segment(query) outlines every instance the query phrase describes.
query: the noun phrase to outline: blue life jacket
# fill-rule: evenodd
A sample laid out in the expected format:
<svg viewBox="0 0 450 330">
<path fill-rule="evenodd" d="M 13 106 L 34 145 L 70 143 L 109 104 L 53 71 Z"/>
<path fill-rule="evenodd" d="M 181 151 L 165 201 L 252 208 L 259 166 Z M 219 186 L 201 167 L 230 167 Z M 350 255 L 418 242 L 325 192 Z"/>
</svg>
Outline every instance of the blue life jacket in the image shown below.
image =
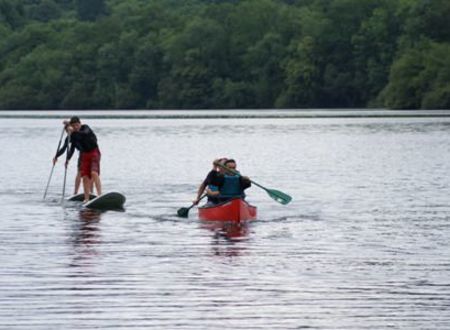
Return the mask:
<svg viewBox="0 0 450 330">
<path fill-rule="evenodd" d="M 214 204 L 219 203 L 219 199 L 218 196 L 212 196 L 208 195 L 207 198 L 209 204 Z M 219 191 L 219 187 L 215 185 L 210 184 L 209 183 L 208 188 L 213 192 Z"/>
<path fill-rule="evenodd" d="M 242 193 L 240 183 L 240 177 L 236 175 L 234 176 L 224 175 L 224 181 L 223 185 L 219 188 L 221 198 L 222 197 L 230 197 L 241 196 Z"/>
<path fill-rule="evenodd" d="M 216 192 L 214 191 L 219 191 L 219 190 L 218 186 L 210 184 L 209 183 L 208 187 L 211 191 Z"/>
</svg>

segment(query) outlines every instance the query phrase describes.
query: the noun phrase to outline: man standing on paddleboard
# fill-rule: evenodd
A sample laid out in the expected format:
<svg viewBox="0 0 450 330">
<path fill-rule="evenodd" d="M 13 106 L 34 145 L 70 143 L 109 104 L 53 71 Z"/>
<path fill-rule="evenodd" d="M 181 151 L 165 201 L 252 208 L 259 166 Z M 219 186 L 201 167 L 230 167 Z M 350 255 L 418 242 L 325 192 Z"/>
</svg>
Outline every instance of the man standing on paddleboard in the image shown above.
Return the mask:
<svg viewBox="0 0 450 330">
<path fill-rule="evenodd" d="M 70 136 L 71 147 L 69 151 L 67 163 L 69 161 L 76 149 L 80 151 L 80 173 L 82 180 L 84 191 L 84 202 L 88 202 L 91 191 L 92 182 L 94 184 L 99 197 L 101 194 L 100 165 L 101 154 L 97 142 L 97 137 L 89 126 L 81 123 L 79 117 L 74 116 L 69 119 L 69 126 L 67 127 L 67 131 Z"/>
</svg>

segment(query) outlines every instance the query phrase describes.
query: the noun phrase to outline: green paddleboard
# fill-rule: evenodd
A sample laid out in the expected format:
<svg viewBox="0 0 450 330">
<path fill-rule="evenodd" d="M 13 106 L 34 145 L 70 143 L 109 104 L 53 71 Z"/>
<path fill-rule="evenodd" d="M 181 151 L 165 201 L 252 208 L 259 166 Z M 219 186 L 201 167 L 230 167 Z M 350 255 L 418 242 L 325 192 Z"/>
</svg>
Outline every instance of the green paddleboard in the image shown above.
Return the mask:
<svg viewBox="0 0 450 330">
<path fill-rule="evenodd" d="M 123 206 L 126 200 L 125 196 L 117 192 L 108 192 L 110 193 L 103 194 L 91 200 L 83 205 L 83 207 L 91 209 L 104 210 L 123 210 Z"/>
<path fill-rule="evenodd" d="M 72 196 L 67 199 L 69 201 L 83 202 L 84 200 L 84 195 L 82 192 L 81 194 L 77 194 Z M 96 195 L 91 194 L 90 196 L 90 200 L 91 200 L 97 197 Z"/>
</svg>

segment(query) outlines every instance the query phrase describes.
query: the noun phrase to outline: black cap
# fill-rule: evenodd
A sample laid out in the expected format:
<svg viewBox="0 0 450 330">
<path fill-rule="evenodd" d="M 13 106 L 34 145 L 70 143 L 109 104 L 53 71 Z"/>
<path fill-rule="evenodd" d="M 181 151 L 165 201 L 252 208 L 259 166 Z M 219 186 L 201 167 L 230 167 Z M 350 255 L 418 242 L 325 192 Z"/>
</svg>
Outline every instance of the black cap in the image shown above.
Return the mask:
<svg viewBox="0 0 450 330">
<path fill-rule="evenodd" d="M 80 120 L 78 116 L 72 116 L 70 119 L 69 123 L 72 124 L 76 123 L 80 123 Z"/>
</svg>

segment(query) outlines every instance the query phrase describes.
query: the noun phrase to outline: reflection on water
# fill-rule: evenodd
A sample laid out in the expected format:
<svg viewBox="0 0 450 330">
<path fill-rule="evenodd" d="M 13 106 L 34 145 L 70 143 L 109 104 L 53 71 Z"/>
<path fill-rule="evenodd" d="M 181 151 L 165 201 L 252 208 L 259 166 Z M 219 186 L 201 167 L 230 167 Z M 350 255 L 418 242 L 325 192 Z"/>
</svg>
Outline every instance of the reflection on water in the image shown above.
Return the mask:
<svg viewBox="0 0 450 330">
<path fill-rule="evenodd" d="M 201 221 L 201 227 L 209 230 L 215 233 L 214 237 L 219 238 L 223 238 L 229 241 L 237 241 L 242 240 L 247 238 L 249 223 L 245 221 L 240 222 L 226 221 Z"/>
<path fill-rule="evenodd" d="M 85 208 L 83 208 L 79 210 L 79 220 L 87 224 L 94 223 L 100 221 L 102 212 L 98 210 Z"/>
<path fill-rule="evenodd" d="M 213 233 L 211 244 L 212 250 L 214 255 L 218 256 L 233 257 L 237 257 L 241 255 L 245 252 L 245 246 L 240 243 L 248 239 L 249 229 L 250 223 L 245 221 L 241 222 L 225 221 L 201 221 L 201 228 L 209 230 Z"/>
<path fill-rule="evenodd" d="M 74 267 L 80 267 L 92 265 L 95 265 L 97 261 L 96 259 L 99 255 L 98 247 L 101 243 L 101 230 L 100 228 L 101 212 L 96 210 L 86 209 L 80 209 L 78 212 L 79 219 L 73 223 L 71 236 L 73 248 L 73 260 L 70 265 Z"/>
</svg>

